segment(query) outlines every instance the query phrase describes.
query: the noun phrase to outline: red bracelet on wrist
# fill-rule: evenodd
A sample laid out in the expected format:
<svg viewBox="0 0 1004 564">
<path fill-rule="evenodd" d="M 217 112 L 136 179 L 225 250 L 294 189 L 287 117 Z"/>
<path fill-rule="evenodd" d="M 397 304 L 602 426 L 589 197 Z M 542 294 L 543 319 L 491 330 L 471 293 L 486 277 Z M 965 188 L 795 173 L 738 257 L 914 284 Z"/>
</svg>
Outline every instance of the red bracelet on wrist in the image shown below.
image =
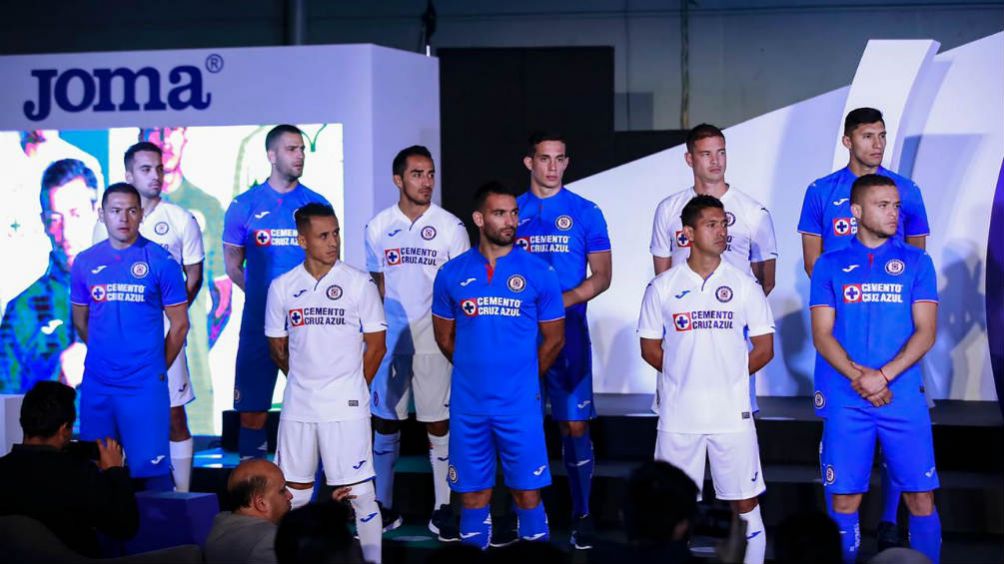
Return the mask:
<svg viewBox="0 0 1004 564">
<path fill-rule="evenodd" d="M 881 367 L 879 370 L 880 373 L 883 377 L 886 380 L 887 384 L 891 383 L 891 379 L 885 374 L 883 369 Z"/>
</svg>

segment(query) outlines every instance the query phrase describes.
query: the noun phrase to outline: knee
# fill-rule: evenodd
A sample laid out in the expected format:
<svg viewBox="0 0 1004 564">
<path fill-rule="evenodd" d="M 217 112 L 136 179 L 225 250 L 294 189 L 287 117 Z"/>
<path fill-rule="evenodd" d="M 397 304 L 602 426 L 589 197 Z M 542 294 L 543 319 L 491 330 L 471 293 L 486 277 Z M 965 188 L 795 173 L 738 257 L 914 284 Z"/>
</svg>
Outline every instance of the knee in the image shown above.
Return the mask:
<svg viewBox="0 0 1004 564">
<path fill-rule="evenodd" d="M 532 509 L 538 506 L 541 500 L 539 490 L 511 490 L 516 504 L 522 510 Z"/>
<path fill-rule="evenodd" d="M 240 420 L 241 426 L 248 429 L 257 430 L 264 428 L 267 421 L 268 412 L 240 412 Z"/>
<path fill-rule="evenodd" d="M 296 490 L 308 490 L 313 488 L 314 482 L 301 483 L 297 482 L 287 482 L 286 485 L 288 488 Z"/>
<path fill-rule="evenodd" d="M 843 513 L 848 514 L 856 512 L 859 507 L 861 499 L 861 494 L 851 495 L 834 494 L 832 497 L 833 505 L 833 510 L 838 513 Z"/>
<path fill-rule="evenodd" d="M 358 516 L 366 516 L 370 514 L 374 511 L 378 511 L 376 503 L 376 498 L 374 484 L 372 480 L 367 481 L 352 485 L 349 488 L 350 503 L 356 511 Z"/>
<path fill-rule="evenodd" d="M 734 512 L 738 514 L 744 514 L 754 510 L 758 505 L 758 498 L 749 498 L 751 499 L 738 500 L 731 502 L 732 507 Z"/>
<path fill-rule="evenodd" d="M 180 407 L 173 407 L 170 413 L 170 437 L 172 441 L 188 440 L 191 436 L 187 423 L 187 417 L 184 408 Z"/>
<path fill-rule="evenodd" d="M 449 430 L 449 421 L 446 420 L 441 421 L 426 423 L 426 430 L 431 436 L 442 437 L 448 434 Z"/>
<path fill-rule="evenodd" d="M 492 488 L 474 492 L 466 492 L 460 494 L 460 498 L 463 508 L 468 509 L 479 509 L 488 505 L 491 498 Z"/>
<path fill-rule="evenodd" d="M 934 497 L 933 492 L 903 492 L 903 498 L 911 515 L 918 516 L 927 516 L 932 514 L 935 508 L 934 503 Z"/>
<path fill-rule="evenodd" d="M 372 427 L 375 432 L 384 435 L 392 435 L 400 432 L 401 426 L 401 422 L 397 420 L 384 419 L 376 416 L 372 416 Z"/>
<path fill-rule="evenodd" d="M 569 435 L 575 438 L 583 437 L 588 432 L 588 421 L 568 421 L 560 423 L 561 430 L 563 435 Z"/>
</svg>

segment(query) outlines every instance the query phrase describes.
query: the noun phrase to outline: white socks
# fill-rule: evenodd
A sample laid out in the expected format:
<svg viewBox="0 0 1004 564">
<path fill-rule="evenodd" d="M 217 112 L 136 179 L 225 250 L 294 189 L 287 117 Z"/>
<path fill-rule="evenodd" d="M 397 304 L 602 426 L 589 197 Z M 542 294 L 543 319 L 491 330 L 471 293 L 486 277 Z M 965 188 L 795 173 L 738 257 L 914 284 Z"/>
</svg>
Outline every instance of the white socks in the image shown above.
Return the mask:
<svg viewBox="0 0 1004 564">
<path fill-rule="evenodd" d="M 445 436 L 439 437 L 429 434 L 430 449 L 429 453 L 433 476 L 435 499 L 435 504 L 434 511 L 443 505 L 450 505 L 450 491 L 447 479 L 449 463 L 449 432 Z"/>
<path fill-rule="evenodd" d="M 739 518 L 746 522 L 747 527 L 746 534 L 746 548 L 744 564 L 763 564 L 765 559 L 766 541 L 766 532 L 761 515 L 760 506 L 758 505 L 753 510 L 747 513 L 739 514 Z"/>
<path fill-rule="evenodd" d="M 351 501 L 354 510 L 358 537 L 362 550 L 364 559 L 368 562 L 379 564 L 382 558 L 382 547 L 383 525 L 380 509 L 376 502 L 375 490 L 372 480 L 351 486 L 351 492 L 355 497 Z"/>
<path fill-rule="evenodd" d="M 175 490 L 179 492 L 189 492 L 192 467 L 194 439 L 191 437 L 185 440 L 176 442 L 172 441 L 169 444 L 169 451 L 171 460 L 172 470 L 175 486 Z"/>
</svg>

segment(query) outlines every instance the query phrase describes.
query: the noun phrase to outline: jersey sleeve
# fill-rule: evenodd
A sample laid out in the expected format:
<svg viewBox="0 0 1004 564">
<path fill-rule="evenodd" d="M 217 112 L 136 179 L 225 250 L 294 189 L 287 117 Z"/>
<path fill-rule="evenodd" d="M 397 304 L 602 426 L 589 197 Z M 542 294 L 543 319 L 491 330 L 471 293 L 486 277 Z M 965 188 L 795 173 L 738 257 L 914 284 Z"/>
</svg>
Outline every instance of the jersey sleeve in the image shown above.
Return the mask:
<svg viewBox="0 0 1004 564">
<path fill-rule="evenodd" d="M 771 309 L 761 287 L 754 279 L 750 278 L 745 282 L 745 297 L 743 305 L 745 320 L 749 336 L 758 336 L 775 333 L 775 324 Z"/>
<path fill-rule="evenodd" d="M 225 214 L 222 240 L 224 244 L 241 247 L 244 247 L 247 239 L 247 210 L 240 200 L 235 199 L 229 206 Z"/>
<path fill-rule="evenodd" d="M 919 187 L 911 181 L 908 190 L 909 197 L 902 197 L 902 211 L 904 214 L 904 233 L 905 237 L 927 236 L 930 232 L 926 210 Z"/>
<path fill-rule="evenodd" d="M 449 293 L 448 275 L 446 269 L 441 267 L 437 273 L 434 281 L 433 292 L 433 297 L 431 309 L 432 314 L 441 318 L 451 320 L 455 319 L 454 302 Z"/>
<path fill-rule="evenodd" d="M 656 339 L 661 340 L 664 336 L 664 327 L 661 301 L 661 297 L 653 279 L 647 286 L 643 298 L 638 322 L 637 331 L 639 337 L 646 339 Z"/>
<path fill-rule="evenodd" d="M 452 259 L 462 254 L 470 249 L 470 240 L 465 225 L 458 220 L 458 224 L 454 227 L 454 231 L 450 243 L 448 253 L 449 253 L 448 258 Z"/>
<path fill-rule="evenodd" d="M 184 229 L 182 233 L 182 262 L 184 266 L 191 266 L 205 261 L 205 253 L 202 232 L 197 220 L 190 212 L 186 214 Z"/>
<path fill-rule="evenodd" d="M 806 190 L 797 229 L 800 233 L 813 235 L 822 236 L 823 232 L 823 205 L 821 193 L 815 181 Z"/>
<path fill-rule="evenodd" d="M 768 209 L 757 203 L 751 214 L 753 223 L 752 228 L 752 235 L 750 249 L 750 262 L 761 262 L 777 259 L 778 255 L 774 228 L 772 218 Z"/>
<path fill-rule="evenodd" d="M 167 256 L 163 261 L 160 271 L 159 286 L 163 307 L 169 307 L 187 303 L 188 299 L 186 286 L 182 271 L 181 266 L 172 259 Z"/>
<path fill-rule="evenodd" d="M 611 250 L 611 245 L 608 232 L 607 224 L 602 212 L 598 206 L 593 204 L 586 214 L 587 219 L 586 248 L 587 253 L 607 252 Z"/>
<path fill-rule="evenodd" d="M 379 255 L 377 253 L 377 244 L 373 229 L 367 224 L 364 230 L 364 242 L 366 262 L 366 267 L 369 272 L 380 273 L 384 271 Z"/>
<path fill-rule="evenodd" d="M 557 273 L 553 267 L 548 265 L 542 273 L 537 295 L 537 300 L 538 322 L 546 322 L 564 318 L 565 312 L 560 284 Z"/>
<path fill-rule="evenodd" d="M 913 303 L 920 302 L 938 302 L 937 277 L 933 262 L 929 255 L 925 253 L 918 261 L 917 266 L 920 270 L 914 280 L 913 287 L 911 293 L 911 299 Z"/>
<path fill-rule="evenodd" d="M 75 305 L 86 306 L 90 304 L 90 293 L 85 278 L 86 268 L 83 261 L 79 260 L 75 260 L 71 269 L 70 296 L 71 303 Z"/>
<path fill-rule="evenodd" d="M 666 211 L 668 207 L 665 200 L 657 206 L 653 220 L 653 225 L 650 246 L 650 253 L 654 256 L 664 258 L 672 256 L 671 237 L 669 232 L 670 220 Z"/>
<path fill-rule="evenodd" d="M 266 337 L 275 338 L 288 337 L 288 328 L 286 322 L 286 310 L 281 289 L 281 280 L 275 279 L 269 286 L 266 303 L 264 332 Z"/>
<path fill-rule="evenodd" d="M 375 333 L 387 330 L 387 324 L 384 310 L 377 285 L 372 278 L 367 275 L 360 289 L 359 317 L 361 328 L 363 333 Z"/>
<path fill-rule="evenodd" d="M 99 243 L 107 239 L 108 235 L 106 227 L 104 223 L 100 220 L 96 221 L 96 222 L 92 232 L 92 245 Z"/>
<path fill-rule="evenodd" d="M 836 298 L 834 293 L 832 263 L 825 254 L 815 264 L 811 278 L 810 293 L 810 308 L 819 307 L 825 307 L 836 308 Z"/>
</svg>

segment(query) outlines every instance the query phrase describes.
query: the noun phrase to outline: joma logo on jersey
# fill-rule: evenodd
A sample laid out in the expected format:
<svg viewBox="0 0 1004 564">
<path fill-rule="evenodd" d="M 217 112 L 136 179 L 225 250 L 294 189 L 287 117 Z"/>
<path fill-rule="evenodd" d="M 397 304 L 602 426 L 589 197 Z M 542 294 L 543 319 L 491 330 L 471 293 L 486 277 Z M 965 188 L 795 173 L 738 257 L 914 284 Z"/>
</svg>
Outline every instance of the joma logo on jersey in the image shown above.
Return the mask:
<svg viewBox="0 0 1004 564">
<path fill-rule="evenodd" d="M 293 309 L 289 311 L 289 318 L 291 326 L 297 326 L 295 327 L 303 326 L 305 318 L 302 307 L 297 309 Z"/>
<path fill-rule="evenodd" d="M 838 218 L 834 218 L 832 224 L 833 234 L 837 236 L 843 236 L 855 234 L 857 231 L 857 226 L 856 219 L 852 217 L 851 218 L 842 217 Z"/>
<path fill-rule="evenodd" d="M 673 325 L 677 332 L 683 332 L 690 331 L 692 323 L 691 312 L 674 314 L 673 315 Z"/>
<path fill-rule="evenodd" d="M 690 240 L 686 235 L 683 230 L 677 230 L 674 237 L 676 242 L 677 246 L 681 248 L 690 248 Z"/>
<path fill-rule="evenodd" d="M 164 81 L 160 71 L 153 67 L 147 66 L 135 70 L 127 67 L 86 69 L 70 68 L 63 71 L 56 69 L 34 69 L 29 74 L 37 80 L 35 100 L 26 100 L 23 105 L 23 113 L 30 121 L 41 121 L 49 116 L 54 106 L 68 113 L 79 113 L 90 109 L 96 112 L 155 111 L 195 109 L 204 110 L 211 106 L 212 94 L 204 90 L 202 69 L 191 65 L 180 65 L 167 72 L 167 82 L 171 85 L 164 96 L 162 85 Z M 140 104 L 137 90 L 141 78 L 144 85 L 145 100 Z"/>
</svg>

